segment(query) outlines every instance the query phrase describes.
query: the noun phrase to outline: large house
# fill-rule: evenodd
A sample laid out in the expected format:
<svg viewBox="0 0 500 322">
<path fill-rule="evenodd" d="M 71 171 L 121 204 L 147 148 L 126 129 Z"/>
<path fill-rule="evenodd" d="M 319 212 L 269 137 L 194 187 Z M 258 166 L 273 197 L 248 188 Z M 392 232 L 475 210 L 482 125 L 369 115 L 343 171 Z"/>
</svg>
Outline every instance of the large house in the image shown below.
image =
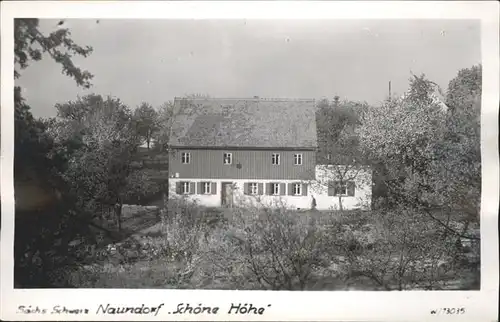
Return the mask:
<svg viewBox="0 0 500 322">
<path fill-rule="evenodd" d="M 331 177 L 328 167 L 316 164 L 317 138 L 314 100 L 296 99 L 264 99 L 255 97 L 250 99 L 176 98 L 174 102 L 174 119 L 171 130 L 169 146 L 169 198 L 183 197 L 209 207 L 232 206 L 242 206 L 250 204 L 306 209 L 311 208 L 314 198 L 317 209 L 336 208 L 341 197 L 344 209 L 349 208 L 361 207 L 371 199 L 371 182 L 337 182 L 333 179 L 323 180 Z M 362 168 L 360 177 L 371 179 L 371 172 Z"/>
</svg>

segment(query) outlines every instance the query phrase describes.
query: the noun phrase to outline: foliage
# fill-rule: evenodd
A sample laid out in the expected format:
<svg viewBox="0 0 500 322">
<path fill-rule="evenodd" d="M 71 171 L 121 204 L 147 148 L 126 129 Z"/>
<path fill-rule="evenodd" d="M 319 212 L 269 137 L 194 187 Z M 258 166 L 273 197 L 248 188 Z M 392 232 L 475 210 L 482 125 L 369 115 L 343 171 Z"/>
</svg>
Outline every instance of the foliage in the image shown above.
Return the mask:
<svg viewBox="0 0 500 322">
<path fill-rule="evenodd" d="M 456 273 L 457 263 L 455 259 L 459 252 L 455 245 L 455 238 L 441 227 L 420 213 L 402 207 L 393 210 L 373 213 L 369 220 L 366 231 L 355 231 L 347 229 L 343 238 L 346 261 L 350 279 L 367 278 L 373 281 L 381 288 L 387 290 L 428 289 L 442 289 L 446 287 L 446 282 Z M 368 235 L 371 239 L 365 239 Z"/>
<path fill-rule="evenodd" d="M 162 211 L 163 222 L 160 229 L 154 232 L 142 232 L 122 242 L 112 244 L 100 251 L 103 263 L 90 263 L 76 270 L 66 270 L 64 279 L 73 287 L 142 288 L 240 289 L 309 290 L 342 290 L 349 288 L 368 290 L 444 289 L 457 288 L 457 282 L 470 282 L 468 263 L 464 260 L 466 249 L 456 247 L 453 235 L 422 214 L 403 208 L 388 212 L 297 212 L 280 209 L 233 209 L 225 219 L 211 210 L 181 201 L 170 202 L 171 209 Z M 478 254 L 478 249 L 471 249 L 472 253 Z M 465 284 L 459 287 L 471 287 Z"/>
<path fill-rule="evenodd" d="M 68 244 L 77 234 L 85 234 L 86 226 L 81 223 L 81 213 L 75 209 L 72 197 L 67 194 L 67 186 L 62 176 L 67 166 L 67 162 L 73 152 L 73 144 L 65 147 L 52 137 L 48 129 L 52 125 L 53 120 L 44 121 L 35 119 L 31 113 L 30 108 L 22 98 L 20 86 L 14 88 L 15 117 L 15 144 L 14 175 L 16 195 L 15 256 L 15 285 L 25 287 L 42 286 L 51 286 L 50 273 L 62 265 L 66 265 L 72 258 L 67 250 Z M 92 52 L 92 48 L 79 46 L 73 42 L 67 29 L 60 29 L 46 36 L 42 34 L 38 28 L 38 19 L 14 19 L 14 29 L 15 79 L 21 76 L 20 72 L 29 66 L 31 62 L 41 60 L 44 53 L 48 53 L 51 58 L 62 67 L 62 71 L 76 81 L 77 85 L 84 87 L 90 87 L 91 74 L 75 66 L 72 61 L 73 56 L 87 56 Z"/>
<path fill-rule="evenodd" d="M 356 139 L 354 131 L 355 127 L 358 126 L 360 121 L 359 116 L 360 111 L 364 108 L 364 104 L 354 102 L 346 101 L 341 102 L 337 101 L 331 104 L 327 101 L 323 100 L 318 103 L 318 107 L 316 115 L 318 134 L 318 141 L 320 148 L 320 162 L 326 164 L 346 164 L 351 163 L 353 158 L 358 157 L 360 152 L 356 147 Z M 327 158 L 328 154 L 330 154 L 331 158 Z"/>
<path fill-rule="evenodd" d="M 146 142 L 148 150 L 150 147 L 151 141 L 157 131 L 159 127 L 158 120 L 158 114 L 152 106 L 147 103 L 143 102 L 134 112 L 134 117 L 136 124 L 138 135 Z"/>
<path fill-rule="evenodd" d="M 158 151 L 162 151 L 168 147 L 168 141 L 170 137 L 172 124 L 174 120 L 174 106 L 172 102 L 164 102 L 160 107 L 157 114 L 158 125 L 157 130 L 154 135 L 154 139 L 155 143 L 153 148 Z"/>
<path fill-rule="evenodd" d="M 436 98 L 436 85 L 423 76 L 411 76 L 408 94 L 399 99 L 389 99 L 379 109 L 335 98 L 332 102 L 320 101 L 317 118 L 321 163 L 345 166 L 335 168 L 340 181 L 354 180 L 365 163 L 375 163 L 385 169 L 392 208 L 386 207 L 375 213 L 366 214 L 341 212 L 320 216 L 317 212 L 299 213 L 281 208 L 272 210 L 263 208 L 234 209 L 223 219 L 220 214 L 210 215 L 209 210 L 177 200 L 169 202 L 169 208 L 162 211 L 162 228 L 158 236 L 129 240 L 98 250 L 98 240 L 90 232 L 89 225 L 95 217 L 103 217 L 107 209 L 113 208 L 120 228 L 123 203 L 136 201 L 159 189 L 146 172 L 132 166 L 140 142 L 155 143 L 154 148 L 167 148 L 176 116 L 189 110 L 174 109 L 173 103 L 165 103 L 158 112 L 144 102 L 134 113 L 119 99 L 92 94 L 57 106 L 58 119 L 39 120 L 34 118 L 21 94 L 21 88 L 15 87 L 15 157 L 14 164 L 16 192 L 15 271 L 16 287 L 52 287 L 58 274 L 66 277 L 61 286 L 114 287 L 134 287 L 129 282 L 148 287 L 302 290 L 314 288 L 319 279 L 352 280 L 367 278 L 387 290 L 446 288 L 445 280 L 459 271 L 466 250 L 458 246 L 465 239 L 474 241 L 468 252 L 478 257 L 479 251 L 473 229 L 477 230 L 481 182 L 480 133 L 481 65 L 462 70 L 449 84 L 446 98 L 447 110 Z M 15 76 L 46 53 L 62 67 L 63 73 L 74 79 L 79 86 L 88 88 L 93 75 L 75 66 L 72 61 L 73 56 L 87 57 L 92 51 L 92 47 L 82 47 L 72 42 L 68 29 L 60 29 L 46 36 L 39 31 L 37 19 L 15 19 Z M 89 260 L 85 252 L 90 244 L 92 260 L 110 260 L 114 265 L 85 265 L 76 271 L 67 268 Z M 37 202 L 26 206 L 30 193 L 38 197 Z M 25 187 L 34 185 L 40 189 L 24 193 Z M 436 208 L 446 215 L 436 215 Z M 74 246 L 75 240 L 82 240 L 80 245 Z M 203 97 L 194 94 L 186 99 Z"/>
<path fill-rule="evenodd" d="M 90 80 L 94 77 L 91 73 L 83 70 L 74 65 L 72 59 L 74 55 L 86 57 L 92 53 L 92 47 L 87 46 L 83 47 L 75 43 L 70 37 L 71 33 L 67 28 L 61 28 L 47 35 L 43 35 L 39 29 L 39 19 L 14 19 L 14 43 L 15 63 L 20 69 L 24 69 L 28 67 L 31 60 L 38 61 L 43 58 L 43 53 L 48 53 L 55 62 L 61 65 L 64 74 L 74 79 L 78 85 L 87 88 L 91 87 Z M 19 70 L 15 70 L 15 76 L 17 79 L 20 75 Z"/>
<path fill-rule="evenodd" d="M 455 111 L 459 112 L 468 110 L 474 107 L 475 103 L 475 99 L 481 97 L 482 85 L 482 65 L 475 65 L 470 68 L 462 69 L 458 72 L 457 76 L 449 82 L 446 98 L 446 103 L 452 113 Z"/>
<path fill-rule="evenodd" d="M 236 209 L 228 228 L 228 233 L 224 234 L 219 231 L 215 241 L 212 238 L 207 257 L 220 278 L 227 278 L 234 283 L 237 279 L 246 280 L 251 284 L 254 289 L 285 290 L 304 290 L 311 286 L 319 270 L 329 268 L 332 256 L 336 251 L 335 240 L 338 227 L 333 221 L 330 225 L 317 225 L 313 216 L 306 216 L 283 208 L 281 209 L 255 209 L 251 211 Z"/>
<path fill-rule="evenodd" d="M 432 209 L 442 208 L 457 212 L 470 214 L 470 220 L 477 220 L 480 191 L 480 164 L 479 117 L 473 117 L 473 114 L 479 112 L 479 108 L 466 109 L 460 113 L 446 111 L 432 93 L 434 85 L 423 77 L 415 77 L 410 83 L 409 96 L 387 102 L 378 109 L 369 109 L 364 113 L 361 126 L 357 130 L 361 146 L 373 159 L 383 163 L 388 171 L 388 179 L 386 183 L 390 192 L 390 197 L 398 204 L 403 203 L 408 207 L 425 213 L 457 236 L 466 237 L 469 223 L 465 222 L 460 232 L 447 226 L 445 222 L 433 216 Z M 480 103 L 477 97 L 475 103 Z"/>
<path fill-rule="evenodd" d="M 109 97 L 105 99 L 98 95 L 91 94 L 72 102 L 57 105 L 63 128 L 72 129 L 65 134 L 70 138 L 78 137 L 84 144 L 71 160 L 69 169 L 65 174 L 67 181 L 71 183 L 73 193 L 78 196 L 79 207 L 99 216 L 98 208 L 115 206 L 115 213 L 119 229 L 121 221 L 121 208 L 124 202 L 142 195 L 145 189 L 152 190 L 152 182 L 146 177 L 145 173 L 132 167 L 132 162 L 141 138 L 136 131 L 136 122 L 127 106 L 118 99 Z"/>
<path fill-rule="evenodd" d="M 328 169 L 327 175 L 318 179 L 316 185 L 326 186 L 331 185 L 331 181 L 335 181 L 344 186 L 348 181 L 356 181 L 359 174 L 369 162 L 363 152 L 359 147 L 358 137 L 355 130 L 360 124 L 360 115 L 363 110 L 367 108 L 367 104 L 347 101 L 341 101 L 337 95 L 331 104 L 326 100 L 320 101 L 316 115 L 318 134 L 319 153 L 318 158 L 319 163 L 325 165 L 331 165 Z M 340 210 L 343 210 L 343 195 L 337 195 Z"/>
</svg>

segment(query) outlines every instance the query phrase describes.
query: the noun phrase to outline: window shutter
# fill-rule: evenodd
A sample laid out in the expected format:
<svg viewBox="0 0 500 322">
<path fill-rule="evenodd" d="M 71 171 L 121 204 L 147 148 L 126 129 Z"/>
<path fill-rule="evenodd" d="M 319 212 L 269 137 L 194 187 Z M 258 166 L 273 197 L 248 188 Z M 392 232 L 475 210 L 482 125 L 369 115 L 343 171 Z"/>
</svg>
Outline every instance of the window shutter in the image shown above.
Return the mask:
<svg viewBox="0 0 500 322">
<path fill-rule="evenodd" d="M 328 184 L 328 196 L 334 196 L 335 188 L 334 186 L 334 182 L 333 181 L 329 181 Z"/>
<path fill-rule="evenodd" d="M 288 193 L 286 194 L 290 195 L 293 195 L 293 183 L 288 183 Z"/>
<path fill-rule="evenodd" d="M 308 185 L 306 184 L 302 184 L 302 196 L 307 196 L 308 194 Z"/>
<path fill-rule="evenodd" d="M 196 190 L 195 192 L 196 183 L 194 182 L 189 182 L 190 186 L 190 194 L 195 194 Z"/>
<path fill-rule="evenodd" d="M 347 183 L 347 192 L 348 196 L 354 196 L 355 194 L 355 183 L 351 181 Z"/>
<path fill-rule="evenodd" d="M 179 194 L 180 196 L 181 192 L 181 182 L 177 182 L 175 183 L 176 187 L 176 194 Z"/>
<path fill-rule="evenodd" d="M 267 195 L 271 195 L 273 194 L 272 187 L 272 183 L 267 183 L 266 186 L 267 189 L 266 190 Z"/>
<path fill-rule="evenodd" d="M 280 183 L 280 195 L 286 195 L 286 190 L 285 192 L 286 186 L 286 184 L 284 183 Z"/>
<path fill-rule="evenodd" d="M 249 183 L 245 182 L 244 185 L 244 194 L 247 195 L 249 194 Z"/>
<path fill-rule="evenodd" d="M 211 182 L 211 194 L 217 194 L 217 182 Z"/>
<path fill-rule="evenodd" d="M 264 184 L 262 183 L 258 183 L 258 193 L 259 195 L 263 195 L 263 190 Z"/>
<path fill-rule="evenodd" d="M 203 184 L 202 182 L 198 182 L 196 183 L 197 187 L 197 193 L 199 194 L 203 194 L 204 192 L 203 188 Z"/>
</svg>

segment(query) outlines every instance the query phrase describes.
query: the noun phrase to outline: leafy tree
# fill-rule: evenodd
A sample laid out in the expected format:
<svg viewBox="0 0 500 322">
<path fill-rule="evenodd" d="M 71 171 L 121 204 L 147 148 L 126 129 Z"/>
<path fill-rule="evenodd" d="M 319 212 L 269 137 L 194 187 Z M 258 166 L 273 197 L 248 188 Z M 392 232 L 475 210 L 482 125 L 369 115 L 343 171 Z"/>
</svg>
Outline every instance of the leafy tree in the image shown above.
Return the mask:
<svg viewBox="0 0 500 322">
<path fill-rule="evenodd" d="M 15 78 L 19 78 L 22 70 L 28 67 L 31 62 L 41 60 L 44 53 L 48 53 L 51 58 L 62 66 L 62 71 L 76 81 L 77 85 L 89 88 L 92 74 L 79 68 L 73 64 L 72 57 L 76 55 L 86 57 L 91 54 L 93 48 L 80 46 L 73 42 L 68 29 L 62 28 L 45 36 L 39 29 L 39 19 L 14 19 L 14 30 Z M 50 182 L 49 178 L 54 178 L 53 172 L 40 169 L 51 169 L 55 163 L 60 167 L 64 161 L 63 153 L 51 153 L 57 149 L 52 148 L 53 143 L 46 132 L 47 124 L 34 118 L 30 112 L 30 108 L 23 100 L 20 87 L 15 87 L 14 93 L 15 111 L 15 178 L 22 178 L 25 172 L 30 172 L 34 169 L 37 177 L 48 173 L 47 178 L 43 178 L 40 182 Z"/>
<path fill-rule="evenodd" d="M 425 74 L 421 74 L 420 76 L 414 75 L 410 78 L 409 83 L 409 89 L 405 96 L 405 99 L 415 105 L 420 105 L 424 107 L 429 106 L 435 104 L 435 94 L 440 91 L 439 86 L 435 83 L 431 81 L 426 78 Z"/>
<path fill-rule="evenodd" d="M 472 68 L 461 69 L 456 77 L 449 82 L 446 98 L 446 103 L 449 108 L 451 113 L 463 111 L 473 108 L 477 106 L 476 101 L 481 95 L 482 85 L 482 65 L 481 64 L 470 67 Z M 476 111 L 477 115 L 481 114 Z"/>
<path fill-rule="evenodd" d="M 100 216 L 99 207 L 113 207 L 119 230 L 121 230 L 121 217 L 123 204 L 130 196 L 139 191 L 131 191 L 130 177 L 135 171 L 132 167 L 133 157 L 140 142 L 140 138 L 136 130 L 136 122 L 127 106 L 118 99 L 111 98 L 103 99 L 100 95 L 91 94 L 72 102 L 58 105 L 57 107 L 63 123 L 74 131 L 68 133 L 69 137 L 79 137 L 83 146 L 71 161 L 70 169 L 66 174 L 67 181 L 72 183 L 74 193 L 79 196 L 78 201 L 81 208 Z M 131 185 L 136 187 L 137 183 Z"/>
<path fill-rule="evenodd" d="M 168 145 L 168 141 L 170 136 L 171 127 L 173 122 L 173 113 L 174 111 L 173 106 L 174 106 L 173 102 L 164 102 L 159 108 L 157 114 L 157 131 L 154 132 L 154 149 L 158 151 L 162 151 L 166 149 Z"/>
<path fill-rule="evenodd" d="M 14 45 L 15 61 L 17 67 L 24 69 L 29 66 L 30 60 L 34 61 L 38 61 L 42 59 L 44 53 L 47 53 L 53 60 L 61 65 L 64 74 L 74 79 L 78 85 L 87 88 L 91 86 L 90 80 L 94 77 L 89 71 L 85 71 L 74 65 L 72 59 L 74 55 L 86 57 L 92 53 L 93 49 L 89 46 L 83 47 L 75 43 L 70 37 L 71 33 L 67 28 L 61 28 L 47 35 L 42 34 L 39 29 L 39 19 L 14 19 L 14 37 L 15 41 Z M 20 77 L 20 72 L 16 68 L 15 73 L 16 78 Z"/>
<path fill-rule="evenodd" d="M 390 191 L 390 197 L 398 203 L 403 203 L 407 206 L 424 212 L 448 231 L 458 237 L 475 238 L 463 230 L 459 231 L 449 225 L 449 218 L 439 218 L 433 214 L 435 209 L 448 209 L 448 214 L 453 212 L 458 214 L 477 213 L 479 202 L 476 188 L 471 191 L 471 187 L 477 187 L 480 179 L 478 156 L 479 140 L 473 130 L 463 132 L 467 128 L 473 128 L 479 133 L 474 119 L 452 117 L 444 110 L 439 102 L 432 98 L 430 91 L 432 83 L 424 78 L 411 79 L 409 93 L 406 97 L 388 102 L 376 109 L 369 109 L 363 114 L 362 125 L 358 129 L 361 146 L 371 157 L 384 163 L 387 167 L 390 177 L 394 180 L 386 182 Z M 463 139 L 455 142 L 451 139 L 458 135 Z M 469 224 L 463 224 L 465 229 Z"/>
<path fill-rule="evenodd" d="M 54 141 L 47 130 L 51 123 L 35 119 L 31 113 L 30 108 L 22 98 L 20 86 L 14 88 L 15 117 L 15 141 L 14 180 L 16 193 L 15 236 L 15 285 L 24 287 L 35 286 L 51 286 L 51 272 L 71 259 L 71 255 L 68 251 L 68 243 L 79 234 L 84 234 L 86 226 L 81 224 L 81 213 L 75 210 L 73 200 L 67 193 L 67 187 L 61 175 L 65 170 L 71 149 L 62 148 L 58 142 Z M 21 71 L 28 67 L 31 62 L 42 60 L 44 52 L 61 66 L 63 73 L 74 79 L 79 86 L 89 88 L 92 74 L 75 66 L 72 61 L 73 55 L 87 57 L 92 51 L 92 47 L 82 47 L 73 42 L 67 29 L 60 29 L 48 35 L 44 35 L 38 28 L 38 19 L 14 19 L 14 38 L 15 70 L 14 75 L 17 80 L 21 75 Z"/>
<path fill-rule="evenodd" d="M 337 95 L 331 105 L 326 99 L 319 102 L 316 115 L 319 146 L 319 152 L 317 158 L 320 164 L 327 165 L 328 171 L 324 171 L 324 176 L 317 181 L 318 187 L 311 187 L 319 189 L 319 185 L 323 186 L 330 185 L 335 182 L 339 185 L 333 188 L 336 190 L 344 186 L 349 182 L 356 180 L 360 171 L 364 169 L 367 164 L 365 156 L 359 148 L 358 138 L 355 129 L 360 123 L 359 115 L 362 110 L 366 108 L 366 104 L 346 101 L 341 102 Z M 343 210 L 342 200 L 344 196 L 338 193 L 339 209 Z"/>
<path fill-rule="evenodd" d="M 136 123 L 138 133 L 145 141 L 147 145 L 148 150 L 150 149 L 150 145 L 151 141 L 155 134 L 158 129 L 158 114 L 151 105 L 147 103 L 143 103 L 134 111 L 134 116 Z"/>
</svg>

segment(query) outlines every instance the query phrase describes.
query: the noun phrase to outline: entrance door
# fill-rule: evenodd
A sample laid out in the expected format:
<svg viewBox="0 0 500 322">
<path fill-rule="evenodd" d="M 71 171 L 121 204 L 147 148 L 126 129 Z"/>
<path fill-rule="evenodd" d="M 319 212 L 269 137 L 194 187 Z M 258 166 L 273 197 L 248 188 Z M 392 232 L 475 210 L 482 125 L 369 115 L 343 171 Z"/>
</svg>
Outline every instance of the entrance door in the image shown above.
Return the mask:
<svg viewBox="0 0 500 322">
<path fill-rule="evenodd" d="M 228 207 L 232 207 L 233 203 L 233 193 L 232 182 L 222 182 L 221 187 L 221 202 L 222 206 Z"/>
</svg>

